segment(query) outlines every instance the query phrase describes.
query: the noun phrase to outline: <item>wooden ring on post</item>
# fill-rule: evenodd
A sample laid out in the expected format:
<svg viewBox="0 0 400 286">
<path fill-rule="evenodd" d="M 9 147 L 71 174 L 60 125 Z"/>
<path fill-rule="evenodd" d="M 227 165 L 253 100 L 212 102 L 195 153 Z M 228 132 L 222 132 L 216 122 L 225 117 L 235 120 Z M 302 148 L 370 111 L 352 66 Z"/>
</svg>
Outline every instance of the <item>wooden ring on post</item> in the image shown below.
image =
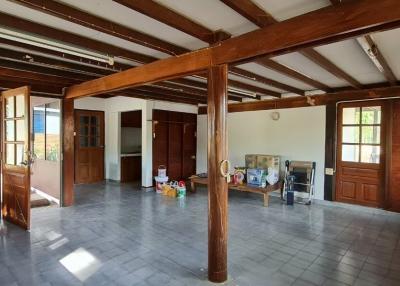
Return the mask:
<svg viewBox="0 0 400 286">
<path fill-rule="evenodd" d="M 230 168 L 230 164 L 229 160 L 223 160 L 222 162 L 221 160 L 220 167 L 220 173 L 222 177 L 227 178 L 230 176 L 229 172 Z"/>
</svg>

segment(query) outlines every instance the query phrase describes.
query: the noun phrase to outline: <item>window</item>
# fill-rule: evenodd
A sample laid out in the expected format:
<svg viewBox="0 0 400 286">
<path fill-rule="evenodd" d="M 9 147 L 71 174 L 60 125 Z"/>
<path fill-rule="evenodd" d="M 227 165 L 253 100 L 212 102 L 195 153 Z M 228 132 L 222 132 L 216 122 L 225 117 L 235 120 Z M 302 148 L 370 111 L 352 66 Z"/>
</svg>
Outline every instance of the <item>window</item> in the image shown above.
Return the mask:
<svg viewBox="0 0 400 286">
<path fill-rule="evenodd" d="M 81 115 L 79 119 L 80 123 L 79 122 L 80 126 L 79 137 L 80 147 L 84 148 L 93 147 L 100 147 L 101 143 L 100 122 L 99 116 L 93 115 Z"/>
<path fill-rule="evenodd" d="M 343 108 L 342 119 L 342 161 L 352 162 L 371 163 L 379 164 L 380 162 L 381 114 L 381 106 L 368 106 L 366 107 L 355 107 Z"/>
<path fill-rule="evenodd" d="M 60 161 L 60 106 L 59 101 L 43 105 L 33 107 L 33 149 L 37 159 L 52 161 Z"/>
</svg>

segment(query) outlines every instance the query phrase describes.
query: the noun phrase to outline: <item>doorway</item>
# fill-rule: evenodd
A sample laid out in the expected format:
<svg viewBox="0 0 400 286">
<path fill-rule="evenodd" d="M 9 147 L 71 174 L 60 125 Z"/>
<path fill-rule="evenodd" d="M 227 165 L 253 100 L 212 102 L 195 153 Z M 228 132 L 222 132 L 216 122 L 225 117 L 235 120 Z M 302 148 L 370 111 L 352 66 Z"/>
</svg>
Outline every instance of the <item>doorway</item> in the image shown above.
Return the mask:
<svg viewBox="0 0 400 286">
<path fill-rule="evenodd" d="M 370 101 L 366 102 L 342 103 L 338 105 L 337 150 L 336 185 L 336 201 L 374 207 L 384 207 L 385 189 L 385 162 L 386 146 L 385 142 L 386 128 L 384 119 L 386 115 L 386 106 L 384 101 Z"/>
<path fill-rule="evenodd" d="M 31 124 L 30 130 L 31 134 L 32 157 L 31 176 L 31 208 L 55 205 L 59 206 L 61 198 L 61 171 L 62 167 L 61 154 L 61 100 L 59 99 L 31 96 L 30 100 Z"/>
<path fill-rule="evenodd" d="M 104 156 L 105 152 L 104 143 L 105 139 L 104 132 L 104 111 L 75 110 L 75 184 L 88 184 L 104 181 Z"/>
</svg>

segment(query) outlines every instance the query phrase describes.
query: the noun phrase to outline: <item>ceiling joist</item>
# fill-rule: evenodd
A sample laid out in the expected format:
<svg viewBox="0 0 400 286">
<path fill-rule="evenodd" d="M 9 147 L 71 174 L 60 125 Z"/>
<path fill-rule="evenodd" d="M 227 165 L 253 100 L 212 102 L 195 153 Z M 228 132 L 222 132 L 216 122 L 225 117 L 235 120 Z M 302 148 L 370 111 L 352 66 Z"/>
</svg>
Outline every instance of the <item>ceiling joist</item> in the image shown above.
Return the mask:
<svg viewBox="0 0 400 286">
<path fill-rule="evenodd" d="M 279 22 L 273 17 L 273 16 L 258 6 L 251 0 L 220 0 L 224 3 L 256 25 L 262 28 Z M 315 50 L 311 48 L 306 49 L 298 51 L 310 60 L 323 68 L 332 74 L 341 79 L 347 82 L 352 87 L 357 89 L 361 89 L 362 85 L 356 80 L 333 63 Z M 303 74 L 303 76 L 299 76 L 295 79 L 305 82 L 301 79 L 305 79 L 308 81 L 305 83 L 309 84 L 309 77 Z M 281 73 L 285 73 L 283 68 L 279 70 Z M 288 74 L 293 78 L 293 73 L 291 72 Z M 312 84 L 313 87 L 319 87 Z M 326 91 L 326 88 L 322 89 Z"/>
<path fill-rule="evenodd" d="M 361 36 L 376 31 L 380 31 L 400 26 L 400 9 L 396 0 L 384 0 L 377 2 L 373 0 L 350 1 L 351 2 L 337 6 L 332 6 L 320 9 L 237 37 L 226 40 L 212 47 L 161 60 L 145 65 L 71 87 L 67 91 L 67 98 L 74 98 L 99 94 L 105 92 L 171 79 L 204 71 L 212 65 L 225 64 L 230 64 L 241 61 L 266 56 L 275 56 L 319 45 L 326 44 L 353 37 Z M 277 35 L 284 35 L 284 37 L 277 37 Z M 337 17 L 340 13 L 341 17 Z"/>
</svg>

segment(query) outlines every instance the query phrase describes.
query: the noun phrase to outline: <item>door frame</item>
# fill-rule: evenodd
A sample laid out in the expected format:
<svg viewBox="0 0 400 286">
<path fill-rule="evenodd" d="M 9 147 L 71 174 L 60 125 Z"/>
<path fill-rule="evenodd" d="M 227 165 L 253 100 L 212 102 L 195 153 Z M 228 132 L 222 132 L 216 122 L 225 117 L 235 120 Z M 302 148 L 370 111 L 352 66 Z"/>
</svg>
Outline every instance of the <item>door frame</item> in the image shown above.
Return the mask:
<svg viewBox="0 0 400 286">
<path fill-rule="evenodd" d="M 334 186 L 332 194 L 332 200 L 338 202 L 371 207 L 371 206 L 358 203 L 354 203 L 338 201 L 337 194 L 339 186 L 339 178 L 338 171 L 339 161 L 341 157 L 341 142 L 338 140 L 342 138 L 339 134 L 342 128 L 342 119 L 341 117 L 343 108 L 340 107 L 344 105 L 347 107 L 361 107 L 378 105 L 382 106 L 381 125 L 381 138 L 380 147 L 381 145 L 380 161 L 379 165 L 381 166 L 382 172 L 380 175 L 380 181 L 379 185 L 382 191 L 381 191 L 377 208 L 385 208 L 387 203 L 387 171 L 387 162 L 386 158 L 388 154 L 388 140 L 387 132 L 389 128 L 388 120 L 390 117 L 389 110 L 390 98 L 385 99 L 362 100 L 356 101 L 344 101 L 336 103 L 336 112 L 335 135 L 334 144 L 335 142 L 335 154 L 334 167 L 335 173 L 334 182 Z M 358 163 L 359 167 L 363 164 L 369 164 L 367 163 Z M 357 165 L 357 163 L 351 163 L 349 164 Z"/>
<path fill-rule="evenodd" d="M 103 123 L 101 127 L 101 131 L 103 135 L 102 137 L 103 141 L 103 176 L 102 180 L 105 180 L 106 175 L 105 160 L 106 153 L 105 142 L 106 138 L 105 129 L 106 122 L 104 121 L 106 120 L 105 115 L 105 111 L 99 110 L 84 109 L 74 108 L 74 171 L 73 178 L 74 184 L 78 184 L 76 182 L 76 173 L 77 171 L 76 164 L 77 144 L 77 139 L 79 135 L 77 128 L 79 124 L 76 119 L 76 113 L 79 112 L 92 112 L 101 113 L 103 118 Z"/>
</svg>

